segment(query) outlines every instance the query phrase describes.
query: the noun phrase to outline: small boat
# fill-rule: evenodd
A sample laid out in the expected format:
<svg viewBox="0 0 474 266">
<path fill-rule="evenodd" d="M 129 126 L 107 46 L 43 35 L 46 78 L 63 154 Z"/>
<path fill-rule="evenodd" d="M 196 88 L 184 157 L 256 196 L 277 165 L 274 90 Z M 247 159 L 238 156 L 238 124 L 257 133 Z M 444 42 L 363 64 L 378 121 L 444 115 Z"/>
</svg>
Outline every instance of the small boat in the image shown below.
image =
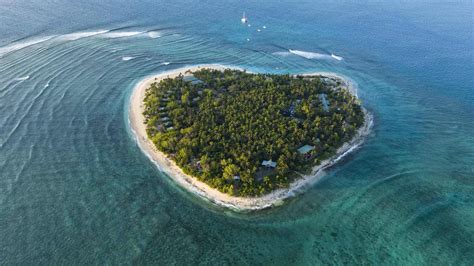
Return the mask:
<svg viewBox="0 0 474 266">
<path fill-rule="evenodd" d="M 242 18 L 241 19 L 242 24 L 243 23 L 247 23 L 248 22 L 248 18 L 246 16 L 244 11 Z"/>
</svg>

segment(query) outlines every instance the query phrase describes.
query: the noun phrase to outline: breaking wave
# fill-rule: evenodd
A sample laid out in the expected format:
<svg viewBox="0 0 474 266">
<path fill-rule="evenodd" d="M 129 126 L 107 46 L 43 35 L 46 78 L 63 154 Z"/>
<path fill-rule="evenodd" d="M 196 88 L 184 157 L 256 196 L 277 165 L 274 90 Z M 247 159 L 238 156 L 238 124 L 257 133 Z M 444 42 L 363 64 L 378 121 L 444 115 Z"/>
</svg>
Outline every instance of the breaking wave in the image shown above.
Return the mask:
<svg viewBox="0 0 474 266">
<path fill-rule="evenodd" d="M 96 31 L 92 31 L 78 32 L 62 35 L 58 37 L 58 39 L 63 40 L 71 41 L 92 36 L 106 33 L 110 31 L 111 30 L 100 30 Z"/>
<path fill-rule="evenodd" d="M 73 41 L 85 38 L 94 36 L 104 38 L 119 38 L 130 37 L 140 35 L 146 33 L 148 37 L 153 38 L 159 38 L 163 36 L 162 32 L 154 30 L 148 31 L 122 31 L 106 30 L 102 30 L 82 31 L 70 33 L 59 35 L 51 35 L 38 38 L 22 40 L 18 40 L 0 48 L 0 56 L 12 52 L 25 48 L 48 41 L 48 40 L 57 41 Z"/>
<path fill-rule="evenodd" d="M 19 77 L 14 79 L 14 81 L 23 81 L 29 79 L 30 77 L 28 74 L 27 76 Z"/>
<path fill-rule="evenodd" d="M 336 54 L 331 54 L 331 57 L 339 61 L 343 60 L 343 57 L 335 55 Z"/>
<path fill-rule="evenodd" d="M 285 51 L 281 51 L 283 52 L 277 52 L 271 53 L 274 55 L 283 56 L 287 57 L 286 56 L 292 55 L 292 53 Z"/>
<path fill-rule="evenodd" d="M 53 36 L 48 36 L 40 38 L 28 40 L 20 42 L 12 43 L 6 46 L 2 47 L 0 47 L 0 55 L 2 55 L 25 48 L 31 46 L 41 43 L 45 42 L 57 36 L 55 35 L 51 35 Z"/>
<path fill-rule="evenodd" d="M 101 35 L 102 37 L 109 38 L 116 38 L 129 37 L 139 35 L 145 33 L 144 31 L 111 31 Z"/>
<path fill-rule="evenodd" d="M 275 52 L 271 54 L 285 57 L 291 55 L 295 55 L 308 59 L 329 60 L 336 60 L 340 61 L 343 60 L 343 57 L 335 55 L 336 54 L 326 54 L 314 52 L 311 52 L 299 50 L 288 49 L 288 51 Z"/>
<path fill-rule="evenodd" d="M 161 33 L 156 31 L 150 31 L 147 33 L 149 37 L 155 39 L 153 38 L 157 38 L 162 37 Z"/>
<path fill-rule="evenodd" d="M 323 59 L 327 60 L 328 59 L 332 59 L 332 56 L 315 52 L 311 52 L 296 50 L 289 49 L 289 52 L 296 55 L 309 59 Z"/>
<path fill-rule="evenodd" d="M 133 59 L 136 57 L 128 56 L 124 56 L 126 57 L 122 57 L 123 62 L 124 61 L 128 61 Z"/>
</svg>

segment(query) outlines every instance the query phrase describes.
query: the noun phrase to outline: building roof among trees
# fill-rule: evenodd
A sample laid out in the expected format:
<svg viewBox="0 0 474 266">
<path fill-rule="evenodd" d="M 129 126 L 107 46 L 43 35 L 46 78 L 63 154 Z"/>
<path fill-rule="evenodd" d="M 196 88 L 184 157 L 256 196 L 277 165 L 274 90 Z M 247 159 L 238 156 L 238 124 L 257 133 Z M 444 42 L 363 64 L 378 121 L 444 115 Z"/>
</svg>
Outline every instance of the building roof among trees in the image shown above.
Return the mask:
<svg viewBox="0 0 474 266">
<path fill-rule="evenodd" d="M 327 99 L 326 94 L 319 94 L 319 98 L 323 105 L 324 112 L 325 111 L 327 112 L 329 109 L 329 103 Z"/>
<path fill-rule="evenodd" d="M 271 160 L 263 160 L 261 165 L 264 166 L 268 167 L 275 168 L 277 164 Z"/>
<path fill-rule="evenodd" d="M 187 75 L 189 76 L 184 76 L 183 79 L 184 81 L 191 82 L 193 85 L 203 83 L 203 81 L 199 79 L 192 75 Z"/>
<path fill-rule="evenodd" d="M 298 150 L 297 149 L 298 153 L 302 154 L 306 154 L 315 148 L 314 147 L 314 146 L 309 145 L 305 145 L 301 147 Z"/>
</svg>

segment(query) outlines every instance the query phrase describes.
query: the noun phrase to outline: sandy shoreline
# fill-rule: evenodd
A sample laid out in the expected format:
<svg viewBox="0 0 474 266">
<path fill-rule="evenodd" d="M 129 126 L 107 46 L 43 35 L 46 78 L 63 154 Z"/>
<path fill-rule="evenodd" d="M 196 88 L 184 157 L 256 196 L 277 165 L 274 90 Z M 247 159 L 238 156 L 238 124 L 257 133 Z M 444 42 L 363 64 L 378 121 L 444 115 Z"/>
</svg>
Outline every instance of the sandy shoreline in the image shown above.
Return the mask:
<svg viewBox="0 0 474 266">
<path fill-rule="evenodd" d="M 260 197 L 247 198 L 230 196 L 215 189 L 193 177 L 186 174 L 171 160 L 163 153 L 156 149 L 154 145 L 148 138 L 146 132 L 146 125 L 142 122 L 144 121 L 143 110 L 144 107 L 143 102 L 146 90 L 151 84 L 167 77 L 177 77 L 180 73 L 184 74 L 188 70 L 195 71 L 201 68 L 210 68 L 222 70 L 227 68 L 236 69 L 241 68 L 219 65 L 201 65 L 199 66 L 186 67 L 146 77 L 135 86 L 130 99 L 129 122 L 138 144 L 142 150 L 161 170 L 169 176 L 177 183 L 193 193 L 215 204 L 235 210 L 240 211 L 246 211 L 262 209 L 283 204 L 284 199 L 291 197 L 302 191 L 302 189 L 317 182 L 323 176 L 322 171 L 326 168 L 333 165 L 344 156 L 354 150 L 362 144 L 372 125 L 372 117 L 364 110 L 366 117 L 366 123 L 358 131 L 356 136 L 351 140 L 338 149 L 337 154 L 331 158 L 324 161 L 319 165 L 313 168 L 311 174 L 305 175 L 291 183 L 289 187 L 284 189 L 279 189 Z M 333 73 L 322 72 L 307 74 L 308 75 L 323 75 L 328 77 L 332 76 L 346 81 L 350 91 L 356 95 L 355 87 L 344 78 Z"/>
</svg>

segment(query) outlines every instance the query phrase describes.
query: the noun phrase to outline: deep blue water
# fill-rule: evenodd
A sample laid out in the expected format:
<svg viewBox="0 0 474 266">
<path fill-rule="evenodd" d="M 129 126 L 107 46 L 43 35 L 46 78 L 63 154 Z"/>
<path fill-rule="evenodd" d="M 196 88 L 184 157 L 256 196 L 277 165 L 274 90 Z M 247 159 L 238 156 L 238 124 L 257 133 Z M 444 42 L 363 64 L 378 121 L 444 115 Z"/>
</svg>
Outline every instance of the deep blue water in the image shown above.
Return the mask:
<svg viewBox="0 0 474 266">
<path fill-rule="evenodd" d="M 370 2 L 278 1 L 151 1 L 0 1 L 0 264 L 103 263 L 116 264 L 151 263 L 200 264 L 331 264 L 473 265 L 474 260 L 474 50 L 472 1 L 377 3 Z M 375 115 L 375 127 L 364 146 L 329 171 L 325 179 L 280 207 L 252 214 L 238 214 L 217 208 L 183 191 L 158 170 L 137 147 L 128 125 L 128 102 L 132 88 L 143 76 L 197 63 L 219 63 L 244 67 L 254 71 L 281 73 L 297 73 L 315 71 L 334 71 L 349 77 L 357 83 L 363 104 Z M 248 14 L 251 27 L 241 25 L 240 20 L 243 10 Z M 344 58 L 340 61 L 332 58 L 331 53 Z M 298 55 L 288 53 L 289 49 L 300 51 Z M 99 31 L 96 35 L 76 33 Z"/>
</svg>

